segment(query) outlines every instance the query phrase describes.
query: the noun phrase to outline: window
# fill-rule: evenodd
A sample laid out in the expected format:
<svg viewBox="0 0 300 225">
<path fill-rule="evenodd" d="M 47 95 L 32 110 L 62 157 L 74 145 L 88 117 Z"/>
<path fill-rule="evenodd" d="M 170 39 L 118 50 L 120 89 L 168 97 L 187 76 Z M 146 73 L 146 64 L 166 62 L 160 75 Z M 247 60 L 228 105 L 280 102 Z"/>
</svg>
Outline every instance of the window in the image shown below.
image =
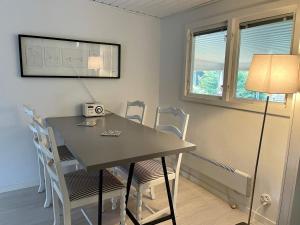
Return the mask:
<svg viewBox="0 0 300 225">
<path fill-rule="evenodd" d="M 293 34 L 293 16 L 287 16 L 285 17 L 275 18 L 262 21 L 247 22 L 240 24 L 240 48 L 237 77 L 236 82 L 236 86 L 235 97 L 241 99 L 264 100 L 266 99 L 266 94 L 257 92 L 247 91 L 245 88 L 245 84 L 247 79 L 248 71 L 251 61 L 253 54 L 290 54 Z M 270 96 L 270 100 L 274 102 L 285 102 L 285 95 L 279 94 L 275 94 Z"/>
<path fill-rule="evenodd" d="M 292 49 L 294 36 L 294 16 L 297 9 L 291 7 L 273 12 L 270 10 L 260 16 L 257 13 L 252 16 L 243 16 L 239 18 L 230 18 L 223 16 L 216 18 L 212 18 L 193 24 L 188 28 L 185 91 L 185 99 L 213 105 L 219 105 L 223 107 L 237 108 L 255 111 L 261 111 L 260 107 L 256 105 L 266 100 L 267 94 L 263 93 L 253 92 L 246 90 L 245 86 L 251 61 L 254 54 L 290 54 Z M 288 113 L 287 105 L 290 105 L 289 96 L 278 94 L 272 94 L 269 100 L 275 103 L 280 103 L 271 105 L 278 114 L 283 110 Z"/>
<path fill-rule="evenodd" d="M 192 46 L 193 52 L 192 60 L 191 79 L 190 92 L 194 94 L 206 95 L 215 96 L 222 96 L 223 92 L 224 67 L 225 63 L 226 43 L 227 31 L 227 27 L 220 27 L 218 28 L 194 33 L 192 38 L 193 42 Z"/>
</svg>

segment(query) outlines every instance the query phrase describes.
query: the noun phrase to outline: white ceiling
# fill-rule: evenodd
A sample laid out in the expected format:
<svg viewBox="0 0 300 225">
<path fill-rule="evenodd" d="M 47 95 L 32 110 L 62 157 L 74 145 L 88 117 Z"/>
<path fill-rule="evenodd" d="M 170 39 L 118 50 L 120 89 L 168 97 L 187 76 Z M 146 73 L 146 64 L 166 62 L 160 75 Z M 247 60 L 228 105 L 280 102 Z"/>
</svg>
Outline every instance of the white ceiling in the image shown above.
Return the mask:
<svg viewBox="0 0 300 225">
<path fill-rule="evenodd" d="M 147 15 L 161 18 L 196 7 L 215 2 L 221 0 L 92 0 L 94 1 L 103 4 L 123 9 L 130 12 L 143 14 Z"/>
</svg>

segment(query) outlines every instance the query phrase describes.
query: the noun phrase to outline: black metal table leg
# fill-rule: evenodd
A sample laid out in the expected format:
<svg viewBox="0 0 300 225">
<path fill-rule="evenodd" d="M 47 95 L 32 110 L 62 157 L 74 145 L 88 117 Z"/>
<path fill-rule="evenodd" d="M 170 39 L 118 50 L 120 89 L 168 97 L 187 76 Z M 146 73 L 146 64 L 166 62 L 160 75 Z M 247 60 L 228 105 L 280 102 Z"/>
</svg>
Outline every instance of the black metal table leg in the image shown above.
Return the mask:
<svg viewBox="0 0 300 225">
<path fill-rule="evenodd" d="M 172 224 L 175 225 L 176 225 L 176 221 L 174 209 L 173 205 L 172 196 L 170 189 L 169 181 L 167 171 L 167 169 L 164 156 L 163 158 L 162 156 L 162 164 L 164 175 L 166 185 L 168 200 L 171 214 L 162 217 L 149 222 L 142 225 L 155 225 L 163 222 L 168 220 L 172 220 Z M 128 216 L 133 223 L 135 225 L 140 225 L 140 224 L 135 217 L 127 207 L 127 204 L 129 199 L 130 189 L 132 181 L 134 170 L 135 163 L 131 163 L 130 165 L 128 177 L 127 182 L 127 186 L 126 205 L 126 212 Z"/>
<path fill-rule="evenodd" d="M 100 170 L 99 173 L 99 185 L 98 200 L 98 225 L 101 225 L 102 223 L 102 196 L 103 180 L 103 170 Z"/>
<path fill-rule="evenodd" d="M 171 215 L 171 217 L 173 225 L 176 225 L 176 221 L 174 209 L 173 203 L 172 196 L 169 183 L 168 175 L 165 159 L 165 157 L 162 157 L 161 160 L 162 160 L 162 164 L 164 175 L 165 181 L 167 192 L 168 199 Z"/>
<path fill-rule="evenodd" d="M 126 202 L 125 200 L 126 208 L 126 212 L 129 217 L 134 224 L 135 225 L 140 225 L 134 216 L 127 207 L 128 202 L 129 198 L 131 185 L 133 176 L 135 163 L 131 163 L 130 166 L 128 174 L 127 185 Z"/>
<path fill-rule="evenodd" d="M 126 208 L 127 210 L 127 205 L 129 198 L 130 191 L 133 175 L 135 163 L 131 163 L 130 166 L 128 174 L 127 185 L 126 201 Z"/>
</svg>

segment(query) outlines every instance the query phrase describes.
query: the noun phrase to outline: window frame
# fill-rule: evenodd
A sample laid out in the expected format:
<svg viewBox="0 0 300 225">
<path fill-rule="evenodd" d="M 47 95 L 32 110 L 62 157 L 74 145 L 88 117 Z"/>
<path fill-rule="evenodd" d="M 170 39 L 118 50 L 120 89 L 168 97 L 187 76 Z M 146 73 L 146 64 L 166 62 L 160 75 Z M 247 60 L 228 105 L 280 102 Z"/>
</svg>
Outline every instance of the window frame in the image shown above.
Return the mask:
<svg viewBox="0 0 300 225">
<path fill-rule="evenodd" d="M 281 11 L 281 10 L 277 12 L 265 13 L 253 16 L 242 17 L 237 19 L 235 26 L 236 26 L 236 39 L 234 45 L 235 49 L 235 54 L 233 58 L 233 73 L 231 79 L 230 99 L 233 102 L 238 103 L 242 103 L 245 105 L 257 105 L 260 107 L 265 104 L 265 102 L 252 99 L 245 99 L 237 98 L 235 94 L 236 92 L 236 82 L 238 70 L 239 63 L 240 43 L 240 24 L 243 23 L 258 20 L 270 19 L 273 17 L 278 17 L 286 15 L 293 15 L 293 19 L 294 25 L 293 32 L 291 40 L 292 40 L 291 45 L 290 54 L 294 53 L 293 52 L 293 44 L 295 41 L 294 36 L 295 38 L 295 25 L 296 11 L 292 12 L 286 11 Z M 281 111 L 289 111 L 292 100 L 293 94 L 286 94 L 286 103 L 270 102 L 270 111 L 274 111 L 277 113 L 281 114 Z"/>
<path fill-rule="evenodd" d="M 227 52 L 228 40 L 228 23 L 225 21 L 216 24 L 212 24 L 204 26 L 199 29 L 199 28 L 194 29 L 190 29 L 188 33 L 186 34 L 188 35 L 190 52 L 189 56 L 189 65 L 191 65 L 187 68 L 189 76 L 187 76 L 186 87 L 186 93 L 190 96 L 197 96 L 198 98 L 214 100 L 220 100 L 224 99 L 225 91 L 224 91 L 226 72 L 226 61 L 228 57 L 226 56 Z M 211 95 L 199 94 L 192 93 L 190 92 L 191 88 L 192 72 L 194 65 L 194 47 L 195 47 L 193 39 L 195 33 L 221 28 L 222 27 L 226 27 L 227 29 L 227 36 L 225 52 L 224 63 L 223 80 L 222 95 L 220 96 Z"/>
<path fill-rule="evenodd" d="M 259 7 L 253 7 L 250 9 L 241 10 L 237 13 L 228 14 L 205 19 L 186 26 L 186 33 L 185 68 L 184 89 L 182 99 L 186 101 L 198 102 L 203 104 L 254 112 L 262 113 L 264 108 L 265 102 L 256 100 L 236 98 L 235 94 L 236 88 L 236 81 L 237 77 L 240 47 L 240 24 L 246 22 L 270 18 L 278 16 L 288 15 L 293 15 L 294 26 L 291 47 L 291 54 L 298 54 L 299 42 L 299 34 L 295 33 L 296 25 L 300 24 L 300 19 L 296 17 L 296 14 L 298 5 L 296 4 L 276 6 L 276 5 L 269 3 Z M 192 62 L 192 34 L 196 32 L 200 32 L 220 25 L 226 23 L 227 25 L 227 37 L 224 72 L 223 91 L 222 97 L 216 96 L 203 95 L 190 93 L 190 89 Z M 271 114 L 285 117 L 289 117 L 291 108 L 293 95 L 287 95 L 286 102 L 282 103 L 270 102 L 269 109 L 269 114 Z"/>
</svg>

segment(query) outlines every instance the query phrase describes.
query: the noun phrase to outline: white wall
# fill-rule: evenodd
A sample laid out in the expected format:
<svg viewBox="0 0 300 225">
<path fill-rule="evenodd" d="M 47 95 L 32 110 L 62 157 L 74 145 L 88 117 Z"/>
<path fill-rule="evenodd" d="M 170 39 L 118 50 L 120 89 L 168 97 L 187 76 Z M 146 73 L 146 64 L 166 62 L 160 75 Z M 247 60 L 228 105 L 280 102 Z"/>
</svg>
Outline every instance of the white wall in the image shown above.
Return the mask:
<svg viewBox="0 0 300 225">
<path fill-rule="evenodd" d="M 77 79 L 56 79 L 20 78 L 17 38 L 19 33 L 89 40 L 114 42 L 122 44 L 122 64 L 120 80 L 90 79 L 84 80 L 96 99 L 104 103 L 108 108 L 117 113 L 123 114 L 127 100 L 141 99 L 147 103 L 148 107 L 146 122 L 149 126 L 153 124 L 155 108 L 158 103 L 160 48 L 160 21 L 154 18 L 126 13 L 120 10 L 99 5 L 89 0 L 29 0 L 19 1 L 1 0 L 0 7 L 0 25 L 1 29 L 0 40 L 0 156 L 0 192 L 37 184 L 37 162 L 30 132 L 27 128 L 21 106 L 25 102 L 33 107 L 43 116 L 63 116 L 80 114 L 80 104 L 91 100 Z"/>
<path fill-rule="evenodd" d="M 291 217 L 290 224 L 288 225 L 298 225 L 300 220 L 300 216 L 299 212 L 300 206 L 300 172 L 298 167 L 298 173 L 296 185 L 294 198 L 293 201 Z"/>
<path fill-rule="evenodd" d="M 198 147 L 197 151 L 201 154 L 213 159 L 223 162 L 249 174 L 253 175 L 262 120 L 262 114 L 223 108 L 196 103 L 187 102 L 181 100 L 183 86 L 184 68 L 185 26 L 196 21 L 220 14 L 229 13 L 238 16 L 240 9 L 272 1 L 256 0 L 247 1 L 233 0 L 227 0 L 192 11 L 168 17 L 161 21 L 161 46 L 160 93 L 160 105 L 177 105 L 183 107 L 190 115 L 190 121 L 187 136 L 187 140 L 195 143 Z M 263 193 L 269 193 L 272 198 L 272 205 L 265 210 L 260 212 L 270 223 L 275 223 L 277 217 L 279 204 L 286 151 L 289 127 L 289 119 L 280 117 L 268 116 L 267 120 L 257 183 L 256 195 L 254 209 L 258 206 L 259 195 Z M 197 171 L 197 159 L 185 155 L 184 164 L 187 165 Z M 211 186 L 206 186 L 216 193 L 225 192 L 220 186 L 208 180 L 204 181 Z M 236 200 L 242 204 L 246 203 L 245 199 L 238 197 Z"/>
<path fill-rule="evenodd" d="M 288 151 L 288 155 L 284 177 L 282 200 L 280 208 L 280 213 L 278 223 L 279 221 L 279 225 L 283 225 L 287 224 L 294 225 L 299 224 L 300 218 L 299 210 L 300 208 L 300 170 L 299 166 L 300 154 L 300 144 L 299 140 L 300 132 L 300 96 L 299 92 L 296 96 L 296 98 L 294 110 L 294 114 L 290 129 L 291 129 L 290 136 L 289 146 Z"/>
<path fill-rule="evenodd" d="M 21 106 L 24 103 L 31 105 L 43 116 L 59 116 L 80 114 L 79 104 L 90 100 L 88 95 L 77 79 L 44 79 L 20 78 L 17 38 L 19 33 L 122 43 L 122 72 L 120 80 L 84 80 L 95 97 L 116 113 L 124 113 L 125 102 L 129 99 L 143 99 L 148 105 L 148 111 L 146 117 L 146 124 L 152 125 L 156 106 L 158 102 L 162 105 L 180 105 L 191 115 L 187 139 L 198 145 L 198 151 L 205 155 L 233 166 L 252 175 L 256 154 L 262 115 L 253 113 L 185 102 L 180 100 L 182 86 L 184 54 L 184 28 L 186 24 L 211 16 L 224 13 L 265 2 L 269 2 L 273 0 L 253 0 L 249 1 L 229 0 L 188 12 L 165 18 L 161 22 L 154 18 L 125 13 L 125 12 L 96 4 L 88 0 L 31 0 L 17 1 L 1 0 L 0 7 L 0 25 L 1 29 L 0 42 L 0 98 L 0 192 L 37 184 L 37 168 L 34 148 L 31 139 L 31 135 L 26 126 Z M 264 192 L 271 193 L 273 205 L 262 214 L 271 220 L 275 222 L 277 212 L 289 125 L 289 119 L 278 117 L 268 117 L 258 181 L 257 195 Z M 197 170 L 197 165 L 190 166 Z"/>
</svg>

